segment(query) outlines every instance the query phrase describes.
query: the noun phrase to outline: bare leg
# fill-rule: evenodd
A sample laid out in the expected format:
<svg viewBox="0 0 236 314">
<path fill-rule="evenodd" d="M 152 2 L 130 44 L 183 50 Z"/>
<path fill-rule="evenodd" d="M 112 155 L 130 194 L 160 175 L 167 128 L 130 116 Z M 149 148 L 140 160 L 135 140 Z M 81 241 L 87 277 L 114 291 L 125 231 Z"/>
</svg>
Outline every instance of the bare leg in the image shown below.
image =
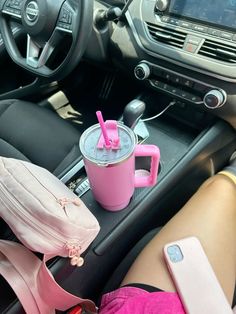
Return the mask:
<svg viewBox="0 0 236 314">
<path fill-rule="evenodd" d="M 236 186 L 230 179 L 223 175 L 219 174 L 207 180 L 187 203 L 162 229 L 144 249 L 133 264 L 123 281 L 122 285 L 130 283 L 142 283 L 151 285 L 167 291 L 175 291 L 174 287 L 162 255 L 162 250 L 165 244 L 189 236 L 196 236 L 200 241 L 216 274 L 219 281 L 230 303 L 232 302 L 233 294 L 235 285 L 236 269 Z"/>
</svg>

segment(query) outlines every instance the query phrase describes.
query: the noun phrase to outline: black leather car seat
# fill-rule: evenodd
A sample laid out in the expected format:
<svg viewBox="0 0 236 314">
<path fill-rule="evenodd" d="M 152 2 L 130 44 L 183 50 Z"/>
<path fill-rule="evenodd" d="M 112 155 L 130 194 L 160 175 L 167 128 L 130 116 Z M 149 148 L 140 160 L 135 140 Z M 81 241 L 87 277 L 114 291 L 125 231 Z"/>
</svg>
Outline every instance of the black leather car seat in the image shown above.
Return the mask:
<svg viewBox="0 0 236 314">
<path fill-rule="evenodd" d="M 18 100 L 4 100 L 0 102 L 0 156 L 15 158 L 32 162 L 47 169 L 56 175 L 58 175 L 80 156 L 79 147 L 79 142 L 80 132 L 75 128 L 52 111 L 29 102 Z"/>
</svg>

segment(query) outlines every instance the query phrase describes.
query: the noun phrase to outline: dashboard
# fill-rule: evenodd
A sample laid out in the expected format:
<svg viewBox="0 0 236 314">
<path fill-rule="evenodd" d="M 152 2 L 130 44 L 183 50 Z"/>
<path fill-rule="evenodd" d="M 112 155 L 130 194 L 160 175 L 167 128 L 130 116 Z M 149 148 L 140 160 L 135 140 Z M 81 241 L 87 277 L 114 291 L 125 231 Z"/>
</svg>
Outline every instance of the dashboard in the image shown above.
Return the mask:
<svg viewBox="0 0 236 314">
<path fill-rule="evenodd" d="M 236 0 L 141 0 L 127 1 L 129 5 L 125 15 L 126 23 L 114 23 L 110 40 L 112 48 L 112 57 L 114 61 L 138 80 L 151 88 L 169 95 L 215 114 L 226 120 L 236 127 L 236 17 Z M 117 0 L 107 0 L 105 4 L 114 5 Z"/>
</svg>

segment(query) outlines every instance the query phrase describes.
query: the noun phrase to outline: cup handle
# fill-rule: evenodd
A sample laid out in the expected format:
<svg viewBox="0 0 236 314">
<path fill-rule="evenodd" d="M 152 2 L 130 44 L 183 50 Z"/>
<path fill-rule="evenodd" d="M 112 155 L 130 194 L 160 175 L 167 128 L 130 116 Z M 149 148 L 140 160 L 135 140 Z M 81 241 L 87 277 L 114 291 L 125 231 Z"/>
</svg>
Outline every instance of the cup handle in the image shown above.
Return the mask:
<svg viewBox="0 0 236 314">
<path fill-rule="evenodd" d="M 135 157 L 145 157 L 150 156 L 151 158 L 150 171 L 150 175 L 144 176 L 135 176 L 134 186 L 137 187 L 146 187 L 155 185 L 157 181 L 157 177 L 159 164 L 160 158 L 160 151 L 158 147 L 154 145 L 143 145 L 139 144 L 141 145 L 136 145 L 135 152 L 134 150 Z"/>
</svg>

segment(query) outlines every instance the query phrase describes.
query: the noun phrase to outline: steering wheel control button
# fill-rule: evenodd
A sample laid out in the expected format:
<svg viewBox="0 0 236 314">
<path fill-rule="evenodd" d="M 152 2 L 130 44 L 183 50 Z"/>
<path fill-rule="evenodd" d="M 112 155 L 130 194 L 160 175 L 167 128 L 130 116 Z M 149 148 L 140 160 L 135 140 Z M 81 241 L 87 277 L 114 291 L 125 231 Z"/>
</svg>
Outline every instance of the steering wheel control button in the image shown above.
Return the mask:
<svg viewBox="0 0 236 314">
<path fill-rule="evenodd" d="M 4 6 L 3 13 L 5 13 L 16 17 L 21 18 L 21 8 L 22 0 L 7 0 Z"/>
<path fill-rule="evenodd" d="M 212 90 L 208 92 L 205 96 L 203 101 L 204 101 L 205 106 L 210 109 L 215 109 L 220 107 L 223 106 L 226 100 L 226 93 L 223 91 L 219 90 L 215 89 L 217 90 Z"/>
<path fill-rule="evenodd" d="M 150 76 L 151 72 L 149 65 L 148 65 L 145 63 L 141 63 L 135 67 L 134 72 L 135 77 L 139 80 L 144 80 L 148 78 Z"/>
<path fill-rule="evenodd" d="M 63 6 L 60 13 L 57 25 L 57 29 L 58 28 L 63 31 L 69 32 L 73 32 L 72 31 L 73 13 L 71 9 L 67 5 L 63 5 Z"/>
<path fill-rule="evenodd" d="M 39 7 L 36 1 L 32 1 L 28 3 L 25 10 L 26 16 L 28 20 L 30 23 L 34 23 L 38 20 L 39 16 Z"/>
<path fill-rule="evenodd" d="M 63 8 L 59 18 L 59 21 L 62 23 L 71 24 L 72 22 L 72 13 L 68 10 L 64 8 Z"/>
</svg>

